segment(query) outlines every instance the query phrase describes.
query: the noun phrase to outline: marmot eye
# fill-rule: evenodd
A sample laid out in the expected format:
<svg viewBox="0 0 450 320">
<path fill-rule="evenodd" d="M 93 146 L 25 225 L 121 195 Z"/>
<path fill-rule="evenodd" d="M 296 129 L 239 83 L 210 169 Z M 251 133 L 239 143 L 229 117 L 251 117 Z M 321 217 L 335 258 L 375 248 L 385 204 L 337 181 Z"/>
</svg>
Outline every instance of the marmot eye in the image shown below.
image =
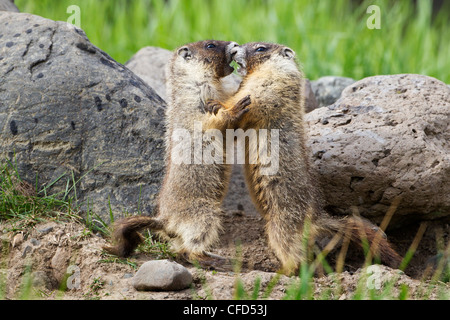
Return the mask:
<svg viewBox="0 0 450 320">
<path fill-rule="evenodd" d="M 208 44 L 206 48 L 211 49 L 216 47 L 216 45 L 211 43 L 209 44 Z"/>
<path fill-rule="evenodd" d="M 263 47 L 258 47 L 256 50 L 256 52 L 263 52 L 267 50 L 267 48 Z"/>
</svg>

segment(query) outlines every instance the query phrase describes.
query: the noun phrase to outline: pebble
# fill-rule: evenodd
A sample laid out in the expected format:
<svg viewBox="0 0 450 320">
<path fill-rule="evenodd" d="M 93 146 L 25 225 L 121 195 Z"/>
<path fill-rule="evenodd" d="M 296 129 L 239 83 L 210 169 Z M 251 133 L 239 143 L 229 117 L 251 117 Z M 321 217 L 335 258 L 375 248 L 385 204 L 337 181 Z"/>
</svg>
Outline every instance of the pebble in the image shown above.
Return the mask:
<svg viewBox="0 0 450 320">
<path fill-rule="evenodd" d="M 47 234 L 53 230 L 53 226 L 47 226 L 49 227 L 45 227 L 41 229 L 36 230 L 43 235 Z"/>
<path fill-rule="evenodd" d="M 40 245 L 40 241 L 34 238 L 31 238 L 30 241 L 34 246 L 38 246 Z"/>
<path fill-rule="evenodd" d="M 65 249 L 61 247 L 58 247 L 51 261 L 50 265 L 52 269 L 52 273 L 55 278 L 58 282 L 62 280 L 63 280 L 64 276 L 66 273 L 70 258 L 70 251 Z"/>
<path fill-rule="evenodd" d="M 22 258 L 25 258 L 28 253 L 32 251 L 32 247 L 30 245 L 26 245 L 24 249 L 22 254 Z"/>
<path fill-rule="evenodd" d="M 22 233 L 18 233 L 18 234 L 14 236 L 12 243 L 12 248 L 17 247 L 21 245 L 24 239 L 24 238 Z"/>
<path fill-rule="evenodd" d="M 141 266 L 132 280 L 132 284 L 135 289 L 139 291 L 174 291 L 189 288 L 192 282 L 192 275 L 185 267 L 175 262 L 167 260 L 156 260 L 152 261 L 147 261 Z"/>
</svg>

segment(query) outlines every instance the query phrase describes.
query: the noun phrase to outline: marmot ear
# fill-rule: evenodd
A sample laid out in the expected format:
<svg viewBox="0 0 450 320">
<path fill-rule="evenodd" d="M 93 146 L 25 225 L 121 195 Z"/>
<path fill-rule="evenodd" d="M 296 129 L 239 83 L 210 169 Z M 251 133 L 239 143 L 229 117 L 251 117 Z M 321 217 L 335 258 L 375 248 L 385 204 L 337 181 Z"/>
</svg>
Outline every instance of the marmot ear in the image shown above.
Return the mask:
<svg viewBox="0 0 450 320">
<path fill-rule="evenodd" d="M 191 54 L 191 50 L 186 46 L 182 46 L 184 47 L 179 48 L 177 52 L 178 55 L 182 57 L 186 60 L 188 60 L 190 59 L 192 55 Z"/>
<path fill-rule="evenodd" d="M 284 48 L 283 48 L 281 52 L 282 56 L 287 57 L 285 58 L 291 59 L 295 58 L 295 52 L 291 49 L 287 47 L 286 47 Z"/>
</svg>

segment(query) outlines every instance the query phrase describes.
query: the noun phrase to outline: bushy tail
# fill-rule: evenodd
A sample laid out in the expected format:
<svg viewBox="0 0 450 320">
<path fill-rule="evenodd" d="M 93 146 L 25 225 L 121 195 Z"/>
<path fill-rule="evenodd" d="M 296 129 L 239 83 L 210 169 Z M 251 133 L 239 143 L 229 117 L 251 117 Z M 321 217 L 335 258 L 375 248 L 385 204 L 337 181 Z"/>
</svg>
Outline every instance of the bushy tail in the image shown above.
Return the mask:
<svg viewBox="0 0 450 320">
<path fill-rule="evenodd" d="M 156 231 L 163 230 L 164 226 L 162 221 L 153 217 L 143 216 L 136 216 L 122 219 L 114 223 L 112 239 L 116 244 L 113 246 L 104 246 L 103 249 L 112 254 L 122 257 L 126 257 L 130 255 L 143 240 L 143 236 L 138 232 L 143 229 L 149 229 L 152 231 Z"/>
<path fill-rule="evenodd" d="M 385 265 L 394 268 L 398 268 L 402 260 L 399 254 L 395 251 L 387 240 L 384 232 L 376 226 L 368 221 L 361 218 L 349 217 L 342 219 L 338 219 L 330 217 L 321 217 L 319 223 L 327 232 L 343 232 L 344 236 L 349 238 L 353 242 L 364 248 L 364 239 L 370 247 L 370 251 L 369 254 L 373 257 L 378 256 Z"/>
</svg>

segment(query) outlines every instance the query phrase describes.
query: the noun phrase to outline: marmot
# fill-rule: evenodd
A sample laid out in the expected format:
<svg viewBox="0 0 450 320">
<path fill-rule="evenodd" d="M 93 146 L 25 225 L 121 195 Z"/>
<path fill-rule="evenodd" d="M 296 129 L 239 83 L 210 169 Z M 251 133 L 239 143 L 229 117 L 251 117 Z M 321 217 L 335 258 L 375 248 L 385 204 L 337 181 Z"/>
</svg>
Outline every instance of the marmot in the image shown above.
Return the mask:
<svg viewBox="0 0 450 320">
<path fill-rule="evenodd" d="M 252 129 L 267 129 L 267 150 L 271 150 L 271 135 L 278 134 L 277 149 L 270 152 L 278 152 L 278 171 L 273 174 L 266 174 L 267 162 L 262 161 L 261 154 L 257 156 L 257 160 L 254 164 L 248 163 L 252 155 L 258 155 L 258 147 L 253 143 L 246 144 L 246 162 L 244 166 L 247 185 L 255 205 L 266 221 L 266 230 L 268 237 L 268 243 L 282 263 L 283 272 L 289 274 L 296 270 L 305 259 L 305 243 L 304 232 L 308 232 L 309 238 L 315 239 L 344 230 L 351 240 L 361 244 L 361 234 L 365 234 L 369 242 L 374 240 L 378 228 L 367 221 L 362 222 L 353 218 L 338 219 L 330 217 L 322 208 L 322 197 L 315 181 L 306 147 L 303 118 L 304 114 L 303 75 L 297 64 L 294 51 L 286 46 L 266 43 L 249 43 L 231 50 L 244 78 L 237 93 L 225 102 L 215 101 L 215 110 L 231 108 L 238 101 L 250 95 L 251 103 L 239 123 L 239 127 L 245 130 Z M 401 259 L 384 238 L 380 237 L 378 248 L 381 260 L 391 266 L 398 266 Z M 310 221 L 310 225 L 304 231 L 305 221 Z"/>
<path fill-rule="evenodd" d="M 230 65 L 232 58 L 229 51 L 239 44 L 232 42 L 210 40 L 188 44 L 176 49 L 167 67 L 167 84 L 168 107 L 166 111 L 166 174 L 158 198 L 156 217 L 140 216 L 130 217 L 117 221 L 114 225 L 113 239 L 117 246 L 103 248 L 109 252 L 122 256 L 130 255 L 143 238 L 137 231 L 147 228 L 166 239 L 170 240 L 173 251 L 184 256 L 190 261 L 197 260 L 202 266 L 202 262 L 214 264 L 217 257 L 207 252 L 218 239 L 221 229 L 222 201 L 226 193 L 231 171 L 230 165 L 224 163 L 203 163 L 202 152 L 194 149 L 204 147 L 214 142 L 201 137 L 200 146 L 196 145 L 196 129 L 200 129 L 202 134 L 209 129 L 216 129 L 223 131 L 238 121 L 247 110 L 248 98 L 244 99 L 228 110 L 213 110 L 214 106 L 207 103 L 212 99 L 227 99 L 227 94 L 220 80 L 235 71 Z M 186 163 L 173 158 L 178 157 L 174 152 L 175 145 L 174 134 L 178 131 L 183 135 L 190 136 L 195 143 L 182 146 L 189 156 Z"/>
</svg>

